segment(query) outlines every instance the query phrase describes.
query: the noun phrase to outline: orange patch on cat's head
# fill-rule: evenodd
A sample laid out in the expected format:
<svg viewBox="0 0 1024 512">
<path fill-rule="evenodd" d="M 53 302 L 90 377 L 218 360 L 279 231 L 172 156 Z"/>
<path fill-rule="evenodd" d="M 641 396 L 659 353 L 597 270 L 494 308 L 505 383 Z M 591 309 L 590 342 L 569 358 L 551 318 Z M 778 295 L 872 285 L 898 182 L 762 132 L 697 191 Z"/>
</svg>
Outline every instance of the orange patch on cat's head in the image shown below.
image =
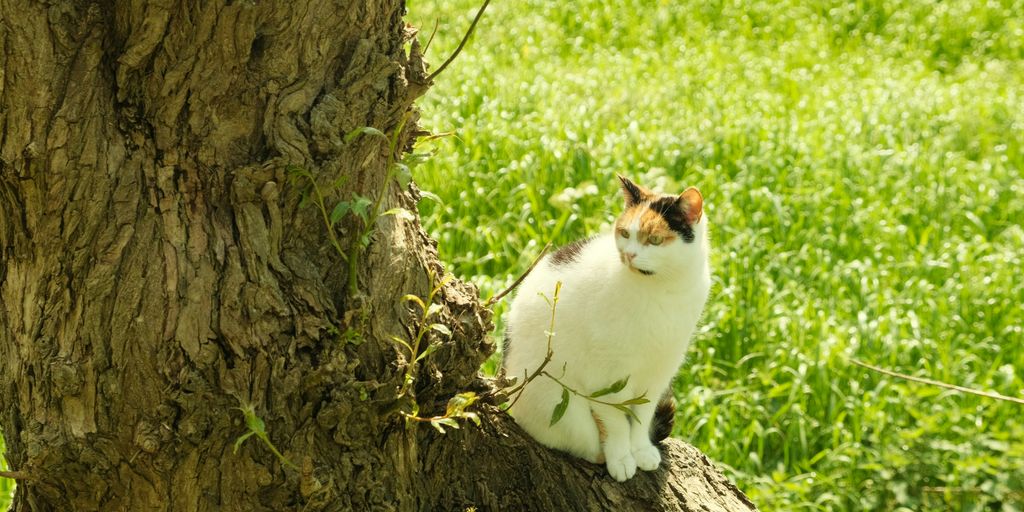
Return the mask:
<svg viewBox="0 0 1024 512">
<path fill-rule="evenodd" d="M 675 239 L 677 235 L 670 227 L 664 216 L 651 208 L 648 202 L 628 208 L 618 219 L 616 223 L 616 228 L 619 232 L 626 231 L 636 222 L 637 228 L 636 235 L 641 243 L 645 244 L 654 237 L 660 238 L 662 243 L 669 242 Z"/>
</svg>

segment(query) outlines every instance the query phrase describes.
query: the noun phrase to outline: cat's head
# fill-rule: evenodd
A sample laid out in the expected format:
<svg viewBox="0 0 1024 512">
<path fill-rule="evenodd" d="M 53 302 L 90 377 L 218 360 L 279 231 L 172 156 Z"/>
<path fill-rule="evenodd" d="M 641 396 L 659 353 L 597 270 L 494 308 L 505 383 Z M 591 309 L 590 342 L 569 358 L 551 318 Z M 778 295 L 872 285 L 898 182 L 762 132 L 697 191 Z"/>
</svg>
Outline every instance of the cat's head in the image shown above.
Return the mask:
<svg viewBox="0 0 1024 512">
<path fill-rule="evenodd" d="M 693 266 L 704 259 L 706 222 L 703 218 L 703 197 L 696 188 L 691 187 L 678 195 L 655 193 L 620 175 L 618 175 L 625 198 L 625 210 L 618 218 L 615 225 L 615 238 L 621 261 L 632 271 L 640 275 L 677 274 Z"/>
</svg>

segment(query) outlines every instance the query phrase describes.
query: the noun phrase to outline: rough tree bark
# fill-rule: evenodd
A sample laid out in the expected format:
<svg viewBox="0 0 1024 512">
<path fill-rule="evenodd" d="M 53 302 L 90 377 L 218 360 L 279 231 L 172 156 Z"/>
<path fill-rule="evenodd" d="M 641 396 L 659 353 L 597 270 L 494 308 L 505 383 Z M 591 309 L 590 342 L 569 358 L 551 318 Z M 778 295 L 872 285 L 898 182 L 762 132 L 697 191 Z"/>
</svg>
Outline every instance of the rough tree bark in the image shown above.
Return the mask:
<svg viewBox="0 0 1024 512">
<path fill-rule="evenodd" d="M 414 218 L 382 217 L 356 270 L 357 293 L 349 293 L 345 260 L 328 243 L 323 219 L 314 207 L 299 207 L 305 184 L 288 182 L 288 167 L 310 170 L 334 201 L 361 195 L 415 211 L 417 190 L 385 182 L 388 147 L 375 136 L 342 139 L 352 129 L 367 125 L 391 134 L 409 117 L 399 136 L 399 152 L 416 136 L 414 101 L 428 86 L 419 50 L 403 22 L 402 0 L 257 2 L 160 0 L 53 2 L 0 0 L 0 417 L 11 467 L 21 475 L 13 510 L 461 510 L 473 506 L 486 510 L 746 510 L 754 507 L 693 448 L 670 441 L 664 469 L 616 485 L 601 469 L 531 443 L 507 417 L 483 405 L 483 424 L 442 435 L 423 425 L 407 429 L 394 409 L 406 362 L 390 335 L 407 335 L 414 326 L 414 312 L 398 298 L 406 294 L 427 295 L 429 274 L 442 273 L 433 244 Z M 488 388 L 476 370 L 493 349 L 485 338 L 491 319 L 470 285 L 455 281 L 442 288 L 440 320 L 454 331 L 426 361 L 414 388 L 425 412 L 437 411 L 457 391 Z M 299 468 L 287 467 L 254 437 L 233 454 L 233 443 L 248 430 L 239 408 L 249 405 L 265 421 L 270 440 Z M 341 248 L 352 249 L 361 221 L 349 214 L 337 229 Z"/>
</svg>

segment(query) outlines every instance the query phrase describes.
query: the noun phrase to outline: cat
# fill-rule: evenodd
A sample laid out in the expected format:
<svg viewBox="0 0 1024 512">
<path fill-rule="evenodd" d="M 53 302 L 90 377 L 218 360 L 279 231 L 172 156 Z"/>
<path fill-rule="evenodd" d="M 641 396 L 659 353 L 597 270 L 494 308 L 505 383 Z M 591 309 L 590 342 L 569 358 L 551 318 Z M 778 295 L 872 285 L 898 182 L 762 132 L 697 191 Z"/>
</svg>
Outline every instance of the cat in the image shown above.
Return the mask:
<svg viewBox="0 0 1024 512">
<path fill-rule="evenodd" d="M 625 388 L 599 399 L 609 403 L 619 403 L 644 394 L 651 402 L 630 406 L 638 421 L 617 409 L 573 395 L 559 420 L 552 425 L 554 407 L 562 402 L 563 386 L 543 374 L 527 384 L 508 411 L 518 424 L 538 442 L 597 464 L 604 463 L 610 475 L 619 482 L 632 478 L 638 469 L 652 471 L 659 466 L 662 456 L 652 440 L 652 422 L 656 408 L 670 431 L 675 407 L 661 396 L 671 397 L 671 381 L 682 362 L 707 299 L 711 283 L 707 219 L 703 215 L 703 196 L 692 187 L 678 195 L 657 194 L 619 175 L 626 206 L 611 232 L 576 241 L 545 257 L 522 282 L 508 313 L 503 365 L 506 376 L 522 380 L 541 365 L 547 353 L 553 294 L 557 282 L 561 282 L 551 341 L 553 357 L 544 370 L 576 391 L 589 395 L 628 377 Z"/>
</svg>

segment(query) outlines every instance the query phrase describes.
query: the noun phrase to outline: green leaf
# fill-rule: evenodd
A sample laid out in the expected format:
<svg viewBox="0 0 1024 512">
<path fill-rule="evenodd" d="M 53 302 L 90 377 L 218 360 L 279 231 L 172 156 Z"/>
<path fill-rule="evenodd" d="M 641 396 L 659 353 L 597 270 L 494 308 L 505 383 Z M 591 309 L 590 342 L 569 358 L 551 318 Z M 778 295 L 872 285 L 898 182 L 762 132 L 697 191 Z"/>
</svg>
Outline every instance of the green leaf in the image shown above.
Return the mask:
<svg viewBox="0 0 1024 512">
<path fill-rule="evenodd" d="M 480 397 L 473 392 L 463 392 L 452 397 L 448 402 L 445 416 L 452 417 L 463 415 L 465 409 L 477 401 Z"/>
<path fill-rule="evenodd" d="M 329 218 L 332 225 L 337 223 L 349 210 L 351 205 L 348 201 L 339 201 L 335 206 L 330 215 Z"/>
<path fill-rule="evenodd" d="M 415 295 L 411 294 L 407 294 L 402 297 L 402 301 L 408 301 L 413 302 L 419 305 L 422 310 L 427 310 L 426 306 L 421 298 Z"/>
<path fill-rule="evenodd" d="M 423 359 L 436 350 L 438 346 L 431 344 L 417 357 L 415 361 L 418 362 Z"/>
<path fill-rule="evenodd" d="M 394 215 L 404 220 L 411 220 L 415 218 L 414 214 L 406 208 L 397 207 L 388 210 L 382 213 L 381 216 Z"/>
<path fill-rule="evenodd" d="M 403 163 L 394 163 L 396 171 L 395 176 L 402 189 L 407 188 L 412 179 L 411 170 L 409 166 Z"/>
<path fill-rule="evenodd" d="M 457 421 L 455 419 L 448 417 L 444 417 L 440 418 L 431 419 L 430 424 L 441 433 L 446 433 L 442 425 L 446 425 L 455 429 L 459 429 L 460 428 Z"/>
<path fill-rule="evenodd" d="M 432 299 L 443 287 L 454 279 L 454 274 L 445 274 L 437 283 L 432 289 L 430 295 Z"/>
<path fill-rule="evenodd" d="M 452 332 L 449 327 L 443 324 L 439 323 L 435 323 L 430 325 L 430 329 L 437 331 L 443 334 L 448 337 L 452 337 Z"/>
<path fill-rule="evenodd" d="M 625 405 L 621 404 L 613 404 L 614 407 L 624 413 L 628 416 L 635 421 L 639 422 L 639 419 L 631 408 Z"/>
<path fill-rule="evenodd" d="M 307 169 L 301 166 L 295 165 L 288 165 L 285 170 L 288 175 L 294 179 L 303 178 L 312 180 L 313 178 L 312 173 Z"/>
<path fill-rule="evenodd" d="M 569 404 L 570 397 L 569 392 L 566 388 L 563 388 L 561 401 L 553 410 L 549 426 L 553 426 L 555 424 L 562 418 Z"/>
<path fill-rule="evenodd" d="M 259 434 L 265 433 L 265 424 L 261 418 L 256 415 L 252 406 L 247 406 L 240 409 L 243 413 L 245 417 L 247 428 L 252 432 Z"/>
<path fill-rule="evenodd" d="M 426 313 L 426 318 L 433 316 L 440 312 L 444 307 L 440 304 L 434 303 L 429 306 Z"/>
<path fill-rule="evenodd" d="M 425 162 L 433 155 L 432 153 L 420 152 L 407 154 L 402 161 L 411 168 L 412 168 Z"/>
<path fill-rule="evenodd" d="M 344 136 L 344 142 L 348 143 L 360 135 L 367 135 L 378 136 L 386 140 L 388 140 L 387 136 L 381 131 L 375 128 L 367 126 L 362 126 L 351 131 Z"/>
<path fill-rule="evenodd" d="M 437 133 L 423 136 L 418 139 L 416 145 L 427 143 L 435 140 L 455 135 L 455 131 L 449 131 L 447 132 Z"/>
<path fill-rule="evenodd" d="M 424 190 L 420 190 L 420 195 L 422 199 L 428 199 L 437 203 L 440 205 L 444 204 L 440 197 L 436 194 L 432 192 Z"/>
<path fill-rule="evenodd" d="M 366 222 L 368 218 L 368 207 L 372 204 L 372 200 L 366 197 L 356 194 L 354 202 L 351 203 L 351 211 L 357 215 Z"/>
<path fill-rule="evenodd" d="M 639 396 L 620 403 L 623 405 L 636 405 L 645 404 L 651 402 L 644 396 Z"/>
<path fill-rule="evenodd" d="M 616 393 L 623 390 L 629 380 L 629 375 L 625 378 L 617 381 L 613 383 L 609 386 L 605 388 L 599 390 L 591 394 L 590 396 L 595 398 L 610 394 Z"/>
<path fill-rule="evenodd" d="M 391 338 L 394 341 L 407 348 L 411 357 L 414 351 L 412 347 L 409 343 L 402 339 L 396 336 L 392 335 Z"/>
<path fill-rule="evenodd" d="M 237 453 L 238 450 L 245 440 L 255 434 L 255 432 L 250 431 L 245 434 L 239 437 L 234 444 L 233 453 Z"/>
</svg>

